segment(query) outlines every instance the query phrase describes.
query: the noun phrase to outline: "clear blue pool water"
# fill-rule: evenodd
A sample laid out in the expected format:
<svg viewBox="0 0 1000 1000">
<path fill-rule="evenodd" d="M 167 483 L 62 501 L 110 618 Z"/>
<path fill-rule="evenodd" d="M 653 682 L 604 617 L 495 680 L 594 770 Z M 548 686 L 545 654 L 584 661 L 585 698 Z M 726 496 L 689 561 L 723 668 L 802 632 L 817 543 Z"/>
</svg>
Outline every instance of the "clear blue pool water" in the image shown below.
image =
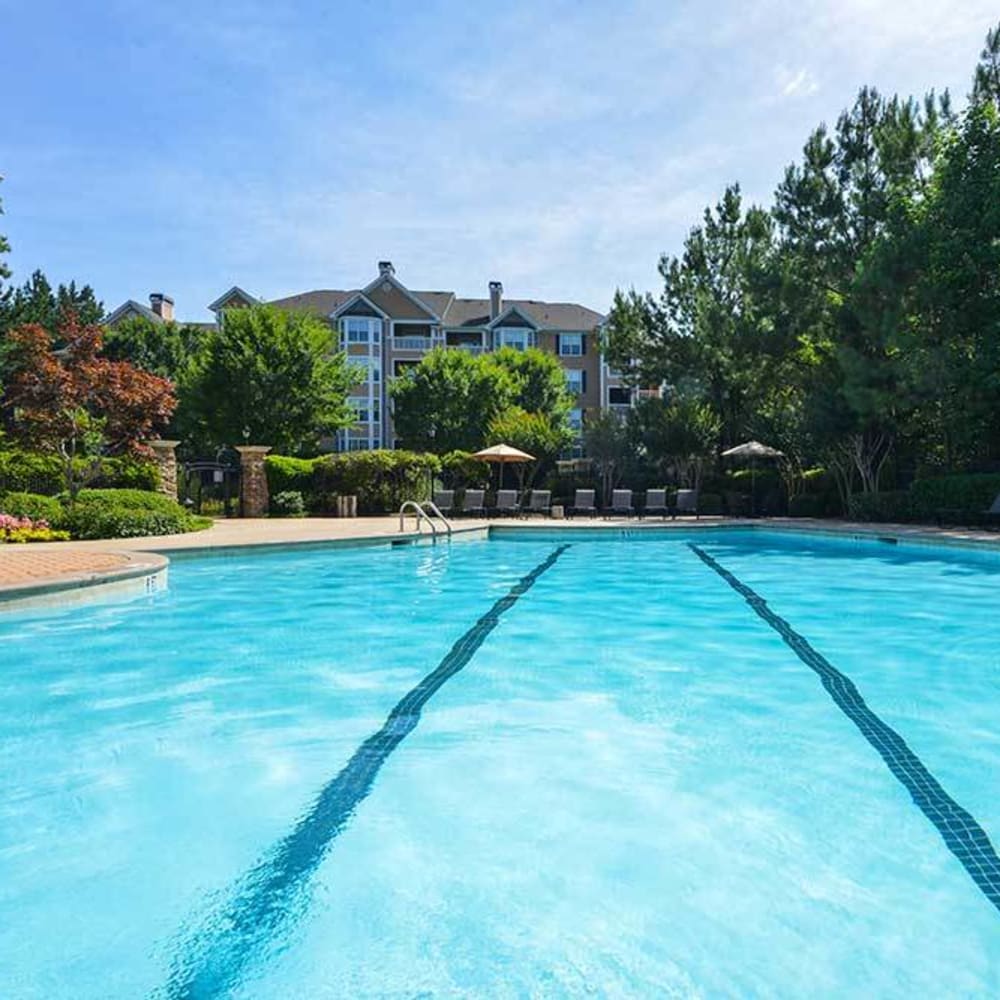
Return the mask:
<svg viewBox="0 0 1000 1000">
<path fill-rule="evenodd" d="M 7 998 L 175 997 L 994 996 L 1000 991 L 1000 914 L 990 889 L 1000 822 L 1000 557 L 949 549 L 862 543 L 763 532 L 693 531 L 649 538 L 530 532 L 449 546 L 305 551 L 175 560 L 167 592 L 129 601 L 0 615 L 0 996 Z"/>
</svg>

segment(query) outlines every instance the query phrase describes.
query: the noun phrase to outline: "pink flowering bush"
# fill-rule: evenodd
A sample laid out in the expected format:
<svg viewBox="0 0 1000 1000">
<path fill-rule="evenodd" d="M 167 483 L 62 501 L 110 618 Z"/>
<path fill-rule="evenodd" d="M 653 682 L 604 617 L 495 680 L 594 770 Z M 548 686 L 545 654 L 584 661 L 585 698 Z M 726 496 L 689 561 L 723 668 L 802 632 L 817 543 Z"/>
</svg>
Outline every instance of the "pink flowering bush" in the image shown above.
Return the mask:
<svg viewBox="0 0 1000 1000">
<path fill-rule="evenodd" d="M 33 520 L 29 518 L 0 513 L 0 543 L 22 543 L 44 541 L 68 540 L 69 532 L 53 530 L 45 520 L 39 519 Z"/>
</svg>

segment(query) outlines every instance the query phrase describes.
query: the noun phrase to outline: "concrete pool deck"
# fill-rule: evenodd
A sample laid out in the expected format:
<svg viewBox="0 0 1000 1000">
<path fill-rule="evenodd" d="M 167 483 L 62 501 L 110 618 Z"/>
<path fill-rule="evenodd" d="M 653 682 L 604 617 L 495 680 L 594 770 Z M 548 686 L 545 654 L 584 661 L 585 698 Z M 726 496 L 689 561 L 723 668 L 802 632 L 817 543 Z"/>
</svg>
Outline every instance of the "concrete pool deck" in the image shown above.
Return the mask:
<svg viewBox="0 0 1000 1000">
<path fill-rule="evenodd" d="M 431 539 L 430 531 L 417 532 L 408 517 L 406 531 L 400 533 L 398 516 L 353 518 L 251 519 L 219 520 L 204 531 L 181 535 L 109 540 L 40 543 L 0 546 L 0 603 L 5 604 L 72 590 L 132 581 L 133 589 L 153 589 L 164 583 L 170 554 L 223 552 L 250 547 L 314 545 L 358 545 Z M 743 519 L 716 517 L 662 519 L 588 518 L 565 520 L 533 518 L 461 519 L 452 522 L 456 536 L 474 536 L 486 529 L 525 528 L 532 530 L 601 529 L 640 531 L 663 529 L 746 527 L 813 532 L 830 535 L 976 547 L 1000 545 L 1000 534 L 977 529 L 941 528 L 908 524 L 865 524 L 847 521 L 779 518 Z"/>
</svg>

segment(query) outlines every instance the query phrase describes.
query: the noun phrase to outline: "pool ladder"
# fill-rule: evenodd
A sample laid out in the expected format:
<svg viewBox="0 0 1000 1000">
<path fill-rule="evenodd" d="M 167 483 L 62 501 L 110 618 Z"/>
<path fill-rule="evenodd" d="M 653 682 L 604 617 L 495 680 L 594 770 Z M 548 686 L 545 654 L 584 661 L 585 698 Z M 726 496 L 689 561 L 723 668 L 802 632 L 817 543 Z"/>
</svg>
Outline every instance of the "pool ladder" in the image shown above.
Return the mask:
<svg viewBox="0 0 1000 1000">
<path fill-rule="evenodd" d="M 426 522 L 431 528 L 433 542 L 436 544 L 439 528 L 434 519 L 438 519 L 446 533 L 446 537 L 450 542 L 453 528 L 450 522 L 432 500 L 422 501 L 408 500 L 401 505 L 399 512 L 399 532 L 405 531 L 405 517 L 407 512 L 412 512 L 416 519 L 418 532 L 420 530 L 422 522 Z"/>
</svg>

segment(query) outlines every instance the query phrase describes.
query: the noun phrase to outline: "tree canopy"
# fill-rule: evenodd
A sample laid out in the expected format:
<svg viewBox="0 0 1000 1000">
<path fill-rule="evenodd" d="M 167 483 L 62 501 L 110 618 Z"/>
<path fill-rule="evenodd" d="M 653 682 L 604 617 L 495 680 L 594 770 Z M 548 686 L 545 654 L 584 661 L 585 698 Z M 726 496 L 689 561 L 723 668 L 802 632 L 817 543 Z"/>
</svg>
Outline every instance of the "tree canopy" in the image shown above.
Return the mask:
<svg viewBox="0 0 1000 1000">
<path fill-rule="evenodd" d="M 738 185 L 731 185 L 689 233 L 680 256 L 661 258 L 662 291 L 656 296 L 621 291 L 615 297 L 606 332 L 607 358 L 635 384 L 663 386 L 667 400 L 680 396 L 704 405 L 718 428 L 716 450 L 757 435 L 788 454 L 788 471 L 822 463 L 836 475 L 842 491 L 872 493 L 923 470 L 988 468 L 1000 461 L 1000 328 L 1000 30 L 990 31 L 965 110 L 956 113 L 948 95 L 929 94 L 922 100 L 885 96 L 866 86 L 831 129 L 821 125 L 806 139 L 800 159 L 785 170 L 769 207 L 744 205 Z"/>
<path fill-rule="evenodd" d="M 0 297 L 0 335 L 11 329 L 28 324 L 37 324 L 57 335 L 66 316 L 72 313 L 79 324 L 85 327 L 100 324 L 104 317 L 104 308 L 89 284 L 78 288 L 75 281 L 58 285 L 54 290 L 43 272 L 37 269 L 24 284 L 8 289 L 8 294 Z"/>
<path fill-rule="evenodd" d="M 522 351 L 508 347 L 486 355 L 474 356 L 462 350 L 441 348 L 434 350 L 394 380 L 391 388 L 395 429 L 406 447 L 443 454 L 453 451 L 474 451 L 484 446 L 496 426 L 503 426 L 527 435 L 529 425 L 540 435 L 544 424 L 547 441 L 566 440 L 572 398 L 568 392 L 565 375 L 556 357 L 534 349 Z"/>
<path fill-rule="evenodd" d="M 266 304 L 227 310 L 218 329 L 207 331 L 203 348 L 192 362 L 193 368 L 180 387 L 179 429 L 194 450 L 243 443 L 267 444 L 283 454 L 294 455 L 316 451 L 321 438 L 355 422 L 346 398 L 357 378 L 344 353 L 337 350 L 336 334 L 326 322 L 312 315 L 282 311 Z"/>
<path fill-rule="evenodd" d="M 176 403 L 171 382 L 122 361 L 113 361 L 101 356 L 103 329 L 93 324 L 82 325 L 72 313 L 65 315 L 54 332 L 32 322 L 8 331 L 8 376 L 3 405 L 10 415 L 11 434 L 19 444 L 59 454 L 64 463 L 70 494 L 99 472 L 103 457 L 124 452 L 141 452 L 144 444 L 167 425 Z M 77 474 L 77 458 L 89 459 L 83 473 Z M 55 342 L 64 345 L 56 351 Z"/>
<path fill-rule="evenodd" d="M 204 327 L 170 321 L 156 322 L 144 316 L 134 316 L 123 320 L 105 333 L 104 356 L 117 360 L 127 360 L 139 367 L 182 384 L 189 378 L 203 353 L 209 339 L 209 331 Z"/>
</svg>

